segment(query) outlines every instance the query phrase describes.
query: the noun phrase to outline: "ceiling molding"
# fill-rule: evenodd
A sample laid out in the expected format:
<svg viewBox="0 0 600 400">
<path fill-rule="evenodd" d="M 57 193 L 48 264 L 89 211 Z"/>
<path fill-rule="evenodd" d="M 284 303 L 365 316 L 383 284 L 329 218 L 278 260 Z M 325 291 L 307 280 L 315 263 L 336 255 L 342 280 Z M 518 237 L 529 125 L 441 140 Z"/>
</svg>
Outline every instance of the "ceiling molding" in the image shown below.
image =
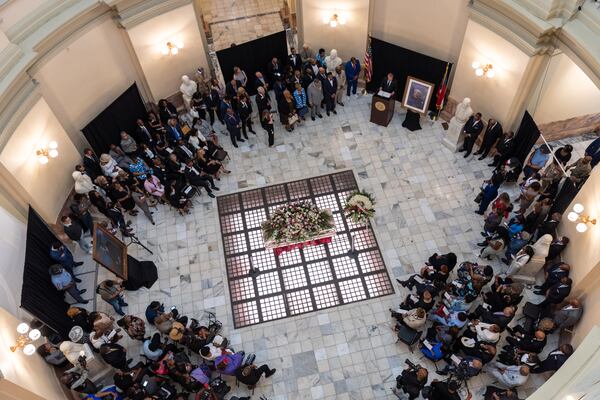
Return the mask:
<svg viewBox="0 0 600 400">
<path fill-rule="evenodd" d="M 13 133 L 36 102 L 42 97 L 37 88 L 38 83 L 34 80 L 30 79 L 25 75 L 21 75 L 19 83 L 13 92 L 9 102 L 4 105 L 0 110 L 0 153 Z"/>
<path fill-rule="evenodd" d="M 1 79 L 8 75 L 11 70 L 16 66 L 24 54 L 21 48 L 17 45 L 13 43 L 9 43 L 5 48 L 0 51 L 0 79 Z"/>
<path fill-rule="evenodd" d="M 118 20 L 122 27 L 129 29 L 153 18 L 161 15 L 173 10 L 192 3 L 192 0 L 146 0 L 124 9 L 118 8 Z"/>
<path fill-rule="evenodd" d="M 6 30 L 5 34 L 10 41 L 14 43 L 20 43 L 32 34 L 36 30 L 50 20 L 74 5 L 76 1 L 72 0 L 65 1 L 53 0 L 44 3 Z"/>
<path fill-rule="evenodd" d="M 507 15 L 507 10 L 501 10 L 488 4 L 488 0 L 483 1 L 477 1 L 470 5 L 470 15 L 471 19 L 496 33 L 514 45 L 529 56 L 533 56 L 537 54 L 550 53 L 554 50 L 553 41 L 553 35 L 556 29 L 550 25 L 541 27 L 536 24 L 530 23 L 514 10 Z M 496 6 L 499 4 L 495 2 L 491 5 Z"/>
</svg>

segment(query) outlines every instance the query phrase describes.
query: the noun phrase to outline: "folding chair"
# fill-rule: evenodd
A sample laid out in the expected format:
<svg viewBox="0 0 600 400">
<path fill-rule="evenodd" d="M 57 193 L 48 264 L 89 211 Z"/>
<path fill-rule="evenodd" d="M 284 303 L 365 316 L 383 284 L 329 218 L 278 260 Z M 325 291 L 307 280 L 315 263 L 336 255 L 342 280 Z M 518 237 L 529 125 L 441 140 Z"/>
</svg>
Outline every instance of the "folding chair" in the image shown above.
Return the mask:
<svg viewBox="0 0 600 400">
<path fill-rule="evenodd" d="M 417 331 L 403 324 L 398 324 L 397 327 L 398 328 L 397 333 L 398 340 L 396 342 L 400 341 L 407 345 L 411 353 L 415 353 L 411 347 L 419 341 L 422 334 L 420 331 Z"/>
</svg>

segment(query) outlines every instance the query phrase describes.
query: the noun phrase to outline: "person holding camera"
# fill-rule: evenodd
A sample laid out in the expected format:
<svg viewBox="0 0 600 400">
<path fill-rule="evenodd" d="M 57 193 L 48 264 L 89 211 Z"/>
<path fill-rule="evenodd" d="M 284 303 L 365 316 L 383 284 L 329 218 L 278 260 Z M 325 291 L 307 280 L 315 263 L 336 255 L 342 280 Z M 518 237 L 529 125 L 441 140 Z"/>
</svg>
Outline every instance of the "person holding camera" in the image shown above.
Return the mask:
<svg viewBox="0 0 600 400">
<path fill-rule="evenodd" d="M 442 382 L 434 379 L 430 386 L 424 388 L 422 393 L 424 398 L 431 400 L 462 400 L 460 395 L 458 393 L 459 383 L 453 380 L 447 381 Z M 466 400 L 472 399 L 472 394 L 469 390 L 468 392 Z"/>
<path fill-rule="evenodd" d="M 402 371 L 402 373 L 396 377 L 396 388 L 391 389 L 397 397 L 401 399 L 400 389 L 409 396 L 410 400 L 416 399 L 427 382 L 428 378 L 428 371 L 419 365 L 415 365 L 408 359 L 404 361 L 407 363 L 408 367 Z"/>
</svg>

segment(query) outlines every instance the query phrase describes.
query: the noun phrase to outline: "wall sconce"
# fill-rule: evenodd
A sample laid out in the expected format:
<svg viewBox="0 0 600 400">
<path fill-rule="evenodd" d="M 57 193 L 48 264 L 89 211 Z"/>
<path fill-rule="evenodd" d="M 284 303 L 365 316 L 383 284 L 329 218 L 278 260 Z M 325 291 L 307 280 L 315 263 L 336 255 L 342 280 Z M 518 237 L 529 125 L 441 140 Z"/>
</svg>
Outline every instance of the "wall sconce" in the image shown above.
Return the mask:
<svg viewBox="0 0 600 400">
<path fill-rule="evenodd" d="M 57 149 L 58 145 L 56 141 L 50 141 L 47 146 L 37 150 L 36 155 L 40 164 L 47 164 L 50 158 L 56 158 L 58 155 L 58 151 Z"/>
<path fill-rule="evenodd" d="M 32 343 L 41 337 L 41 332 L 37 329 L 31 329 L 30 331 L 30 327 L 27 323 L 23 322 L 18 325 L 16 329 L 19 335 L 14 346 L 10 346 L 10 350 L 13 352 L 22 347 L 24 354 L 29 356 L 36 352 L 36 346 Z"/>
<path fill-rule="evenodd" d="M 343 16 L 341 16 L 336 13 L 334 13 L 334 14 L 330 16 L 326 16 L 322 19 L 324 24 L 328 24 L 331 28 L 335 28 L 339 25 L 344 25 L 346 22 L 346 18 Z"/>
<path fill-rule="evenodd" d="M 483 64 L 478 61 L 475 61 L 472 63 L 472 67 L 475 71 L 476 76 L 481 77 L 481 76 L 485 76 L 489 78 L 493 78 L 495 76 L 495 72 L 493 69 L 493 65 L 488 63 L 489 64 Z"/>
<path fill-rule="evenodd" d="M 583 233 L 587 231 L 588 227 L 588 223 L 595 225 L 597 221 L 596 219 L 592 219 L 589 215 L 581 215 L 585 207 L 581 204 L 577 203 L 573 206 L 573 210 L 567 215 L 567 219 L 572 222 L 577 222 L 576 229 L 579 233 Z"/>
<path fill-rule="evenodd" d="M 169 41 L 163 46 L 161 51 L 163 55 L 177 55 L 180 49 L 182 49 L 184 46 L 183 42 L 179 41 Z"/>
</svg>

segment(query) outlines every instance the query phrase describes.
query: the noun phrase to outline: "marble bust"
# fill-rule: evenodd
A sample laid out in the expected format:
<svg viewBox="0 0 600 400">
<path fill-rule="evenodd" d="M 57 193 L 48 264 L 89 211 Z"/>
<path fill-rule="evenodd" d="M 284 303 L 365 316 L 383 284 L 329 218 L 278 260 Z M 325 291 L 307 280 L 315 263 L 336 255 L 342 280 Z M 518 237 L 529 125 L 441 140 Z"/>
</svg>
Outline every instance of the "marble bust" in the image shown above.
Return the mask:
<svg viewBox="0 0 600 400">
<path fill-rule="evenodd" d="M 187 75 L 183 75 L 181 79 L 182 82 L 180 87 L 180 91 L 182 95 L 185 108 L 189 111 L 190 109 L 190 105 L 192 97 L 197 90 L 197 83 L 190 79 Z"/>
<path fill-rule="evenodd" d="M 336 49 L 332 49 L 329 56 L 325 57 L 325 61 L 327 69 L 327 72 L 331 72 L 333 73 L 335 71 L 336 67 L 342 64 L 342 59 L 338 56 L 337 51 Z"/>
<path fill-rule="evenodd" d="M 462 102 L 457 105 L 455 115 L 453 118 L 456 118 L 458 123 L 459 122 L 463 125 L 467 122 L 468 118 L 473 115 L 473 110 L 470 105 L 471 101 L 470 98 L 464 98 Z"/>
</svg>

